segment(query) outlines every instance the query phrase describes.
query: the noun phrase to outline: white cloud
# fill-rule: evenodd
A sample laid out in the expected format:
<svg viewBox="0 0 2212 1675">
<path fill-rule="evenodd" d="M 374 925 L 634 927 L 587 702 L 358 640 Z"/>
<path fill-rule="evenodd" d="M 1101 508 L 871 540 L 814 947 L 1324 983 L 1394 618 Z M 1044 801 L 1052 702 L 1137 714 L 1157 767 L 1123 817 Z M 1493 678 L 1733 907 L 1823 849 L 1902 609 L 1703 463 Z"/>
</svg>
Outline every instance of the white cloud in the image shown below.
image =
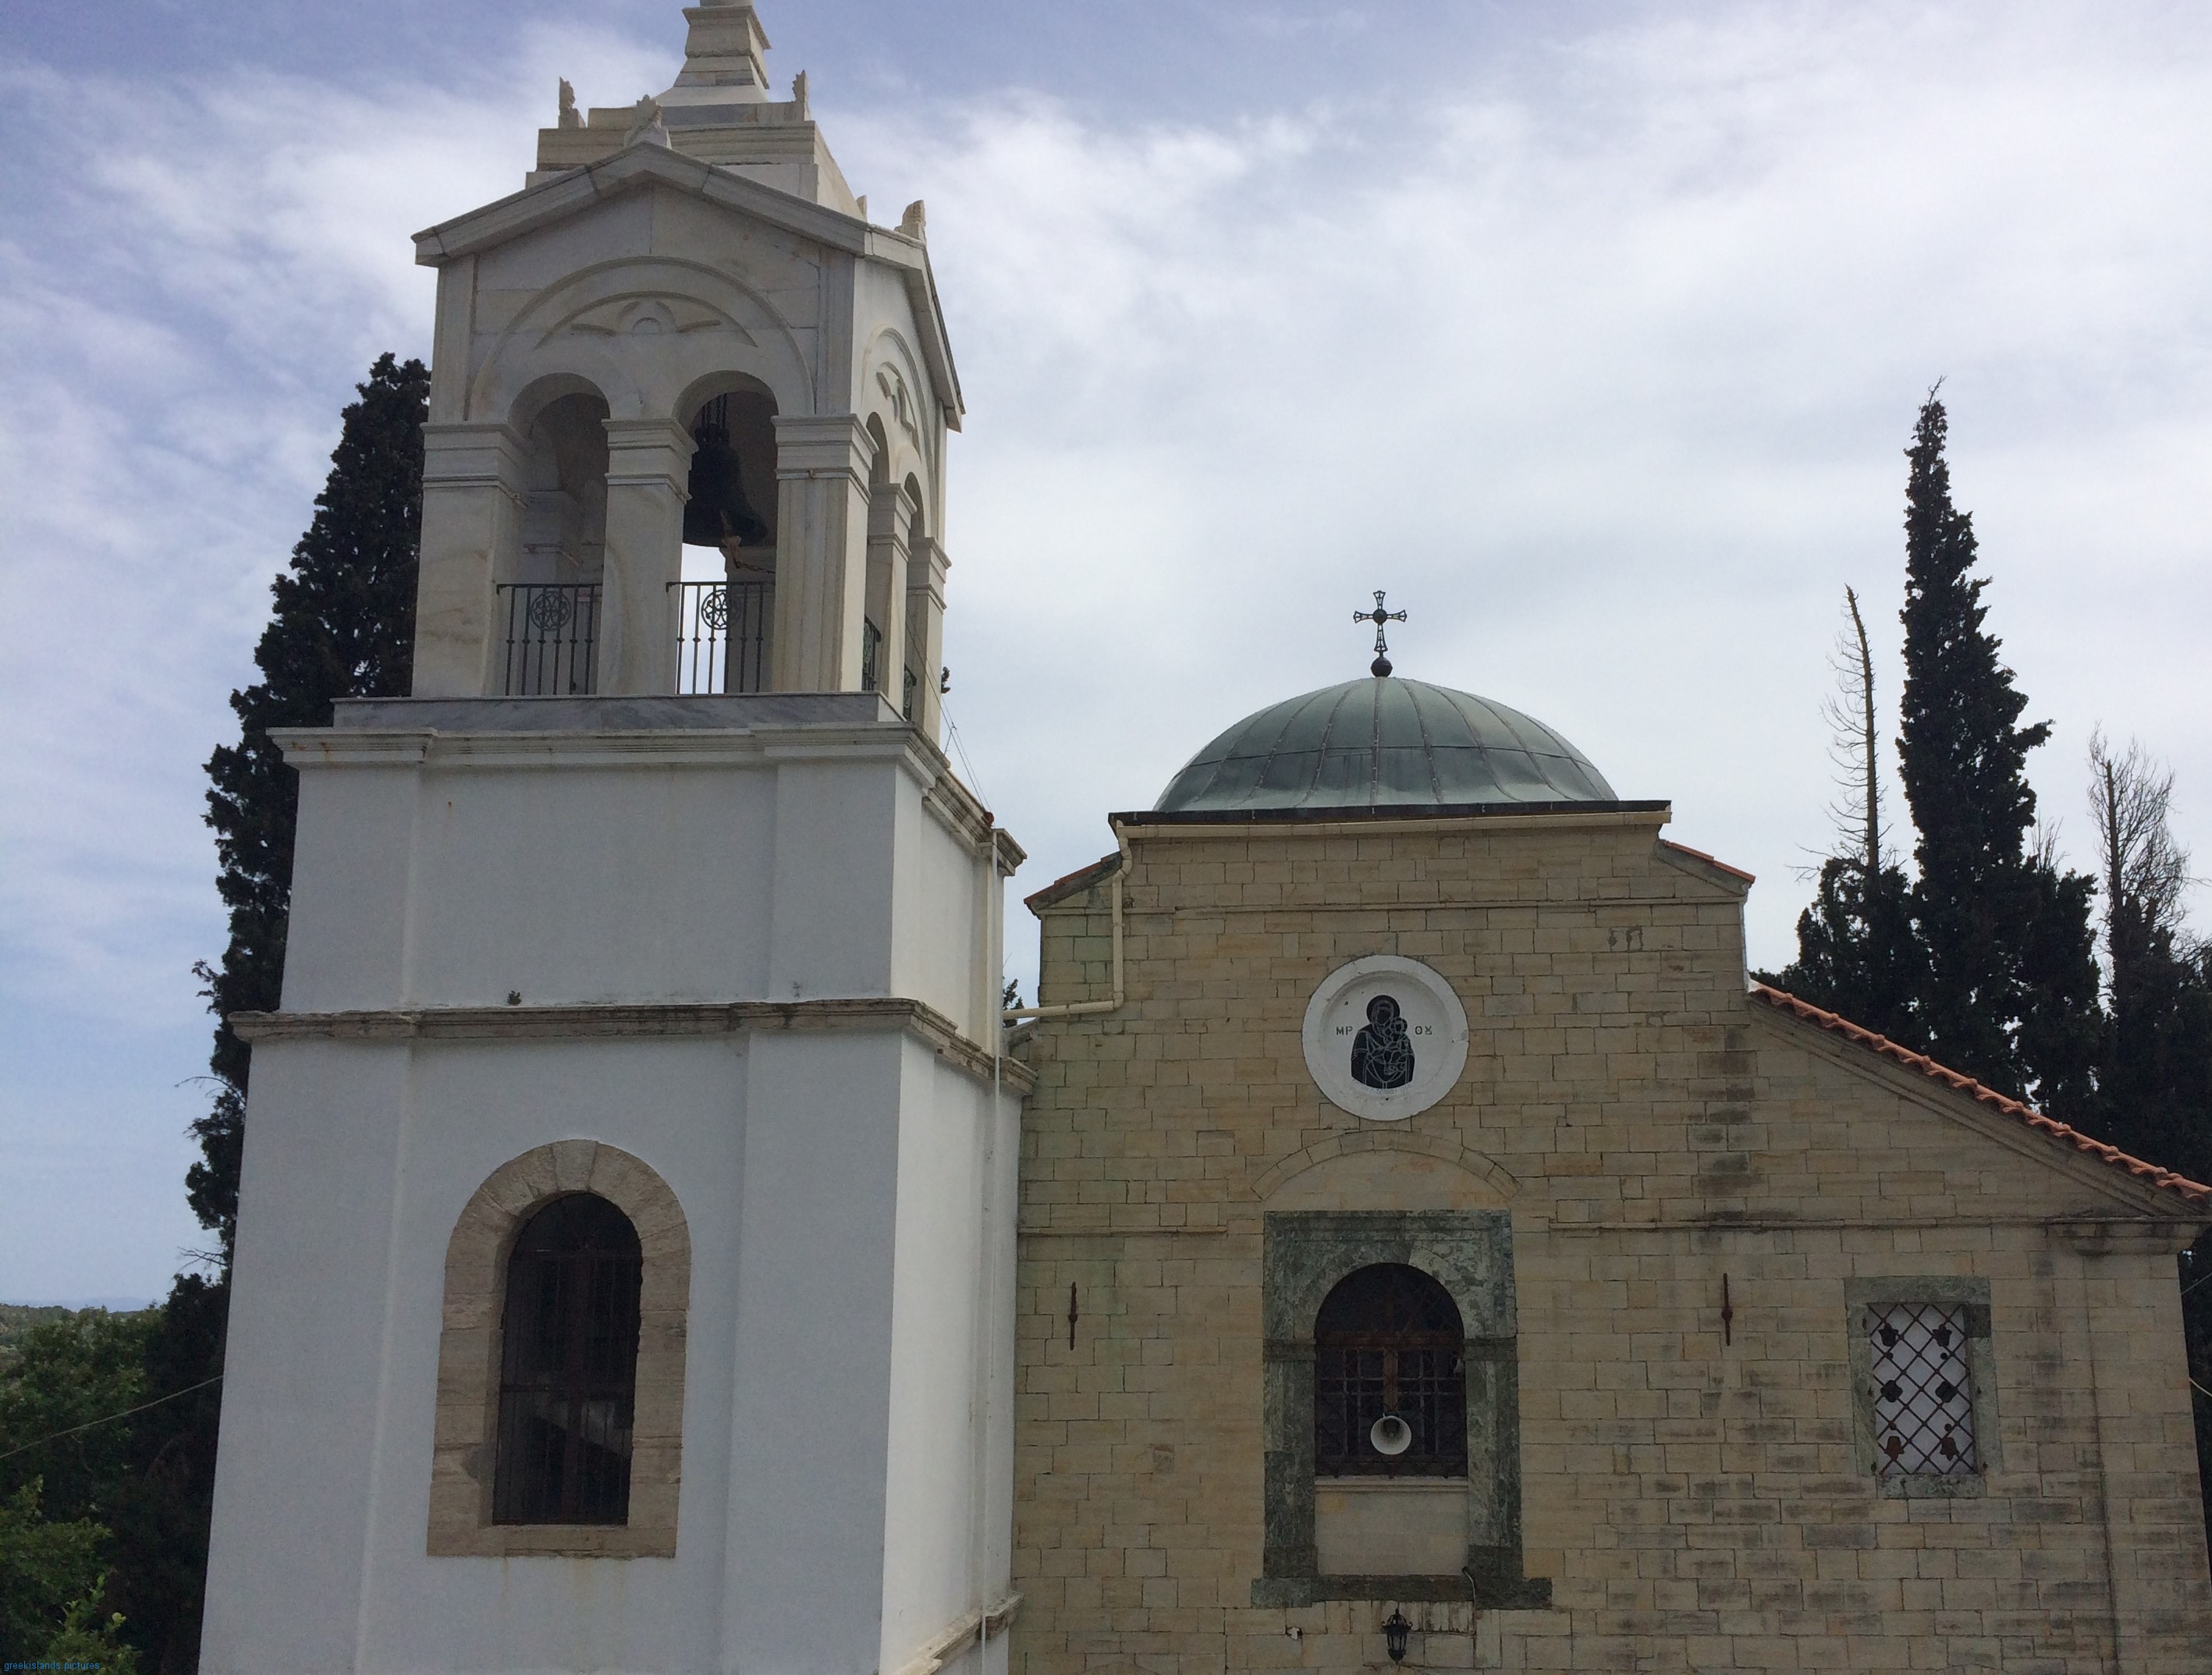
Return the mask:
<svg viewBox="0 0 2212 1675">
<path fill-rule="evenodd" d="M 235 734 L 227 694 L 254 677 L 250 654 L 268 608 L 268 585 L 309 519 L 345 403 L 377 352 L 426 352 L 432 277 L 412 264 L 412 232 L 520 186 L 537 122 L 550 118 L 556 63 L 625 85 L 650 76 L 637 49 L 599 35 L 540 35 L 502 86 L 359 92 L 258 73 L 218 82 L 64 77 L 33 68 L 0 74 L 12 173 L 0 267 L 0 610 L 9 627 L 0 695 L 11 724 L 0 737 L 0 985 L 13 1011 L 0 1128 L 24 1188 L 16 1214 L 0 1223 L 0 1271 L 15 1296 L 162 1292 L 180 1251 L 206 1243 L 182 1203 L 183 1125 L 204 1107 L 205 1020 L 190 966 L 224 943 L 200 768 L 214 744 Z"/>
<path fill-rule="evenodd" d="M 381 350 L 427 354 L 432 276 L 412 264 L 412 232 L 520 186 L 534 134 L 552 109 L 550 61 L 579 59 L 624 82 L 649 73 L 636 50 L 596 36 L 543 37 L 507 88 L 356 93 L 260 73 L 182 88 L 27 72 L 9 78 L 39 189 L 26 208 L 40 235 L 0 243 L 0 316 L 9 357 L 0 451 L 7 485 L 0 577 L 10 621 L 40 625 L 10 646 L 0 692 L 18 723 L 0 743 L 0 774 L 27 793 L 8 798 L 0 833 L 13 859 L 0 883 L 12 947 L 4 980 L 19 994 L 103 1016 L 170 1023 L 198 1011 L 188 966 L 222 945 L 211 845 L 201 825 L 202 763 L 215 743 L 235 735 L 226 695 L 253 677 L 250 653 L 268 607 L 267 586 L 308 520 L 350 389 Z"/>
<path fill-rule="evenodd" d="M 1448 101 L 1386 112 L 1300 111 L 1212 130 L 1091 126 L 1034 100 L 839 130 L 849 173 L 925 191 L 975 416 L 956 459 L 954 649 L 971 746 L 1048 877 L 1102 847 L 1101 806 L 1146 802 L 1185 755 L 1243 708 L 1359 669 L 1349 608 L 1373 585 L 1412 607 L 1400 668 L 1479 689 L 1559 723 L 1631 794 L 1672 795 L 1681 834 L 1756 869 L 1753 958 L 1779 962 L 1802 894 L 1790 871 L 1825 841 L 1824 656 L 1845 580 L 1860 586 L 1893 680 L 1903 449 L 1920 391 L 1948 373 L 1960 490 L 1984 531 L 1994 617 L 2036 709 L 2065 722 L 2037 768 L 2051 813 L 2073 812 L 2080 744 L 2094 720 L 2152 737 L 2212 810 L 2212 733 L 2191 697 L 2209 598 L 2197 486 L 2212 456 L 2203 365 L 2212 167 L 2191 143 L 2212 85 L 2203 24 L 2146 35 L 2094 15 L 1802 9 L 1723 13 L 1583 38 Z"/>
</svg>

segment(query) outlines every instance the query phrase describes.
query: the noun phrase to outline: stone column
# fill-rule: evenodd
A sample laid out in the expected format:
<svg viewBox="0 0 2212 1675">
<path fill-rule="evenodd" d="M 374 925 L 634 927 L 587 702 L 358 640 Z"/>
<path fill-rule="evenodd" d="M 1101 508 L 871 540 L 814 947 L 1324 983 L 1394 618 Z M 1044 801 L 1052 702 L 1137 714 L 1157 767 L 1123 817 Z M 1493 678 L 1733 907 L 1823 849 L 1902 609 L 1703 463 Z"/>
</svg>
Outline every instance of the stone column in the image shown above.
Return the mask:
<svg viewBox="0 0 2212 1675">
<path fill-rule="evenodd" d="M 942 660 L 942 634 L 948 559 L 936 540 L 925 536 L 915 540 L 907 573 L 907 658 L 918 675 L 913 724 L 933 743 L 939 739 L 940 710 L 939 680 Z"/>
<path fill-rule="evenodd" d="M 775 419 L 778 446 L 778 533 L 772 675 L 769 689 L 781 691 L 851 691 L 859 689 L 862 625 L 866 597 L 871 441 L 857 416 L 842 414 L 820 417 L 782 416 Z"/>
<path fill-rule="evenodd" d="M 671 419 L 611 420 L 605 422 L 609 446 L 605 534 L 599 625 L 596 691 L 606 695 L 671 694 L 675 687 L 678 597 L 672 585 L 681 578 L 682 526 L 693 439 L 684 427 Z"/>
<path fill-rule="evenodd" d="M 516 580 L 526 469 L 524 441 L 512 428 L 499 422 L 434 422 L 424 426 L 424 480 L 412 691 L 417 697 L 498 695 L 504 623 L 499 620 L 495 583 Z"/>
<path fill-rule="evenodd" d="M 871 495 L 867 558 L 866 617 L 878 627 L 881 635 L 878 655 L 878 689 L 896 710 L 902 707 L 903 671 L 907 662 L 906 631 L 909 536 L 915 510 L 902 485 L 889 482 L 875 488 Z"/>
</svg>

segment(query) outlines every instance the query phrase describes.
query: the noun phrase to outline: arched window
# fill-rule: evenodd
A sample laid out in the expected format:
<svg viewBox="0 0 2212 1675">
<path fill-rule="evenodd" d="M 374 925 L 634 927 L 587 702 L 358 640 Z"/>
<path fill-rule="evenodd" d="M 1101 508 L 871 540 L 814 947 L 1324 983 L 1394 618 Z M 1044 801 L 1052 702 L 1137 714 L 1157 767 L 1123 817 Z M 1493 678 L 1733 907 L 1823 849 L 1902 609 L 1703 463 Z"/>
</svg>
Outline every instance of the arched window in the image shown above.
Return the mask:
<svg viewBox="0 0 2212 1675">
<path fill-rule="evenodd" d="M 678 692 L 689 695 L 750 693 L 766 689 L 770 669 L 777 510 L 775 402 L 764 390 L 740 386 L 708 397 L 693 410 L 689 424 L 694 441 L 683 521 L 684 578 L 679 592 Z"/>
<path fill-rule="evenodd" d="M 641 1243 L 631 1221 L 612 1203 L 591 1193 L 576 1193 L 554 1199 L 529 1217 L 517 1236 L 508 1261 L 504 1308 L 493 1519 L 501 1524 L 624 1524 L 628 1518 L 640 1319 Z"/>
<path fill-rule="evenodd" d="M 1386 1264 L 1361 1268 L 1332 1289 L 1318 1313 L 1315 1337 L 1315 1469 L 1317 1476 L 1463 1477 L 1468 1472 L 1463 1323 L 1453 1299 L 1434 1278 L 1407 1265 Z"/>
</svg>

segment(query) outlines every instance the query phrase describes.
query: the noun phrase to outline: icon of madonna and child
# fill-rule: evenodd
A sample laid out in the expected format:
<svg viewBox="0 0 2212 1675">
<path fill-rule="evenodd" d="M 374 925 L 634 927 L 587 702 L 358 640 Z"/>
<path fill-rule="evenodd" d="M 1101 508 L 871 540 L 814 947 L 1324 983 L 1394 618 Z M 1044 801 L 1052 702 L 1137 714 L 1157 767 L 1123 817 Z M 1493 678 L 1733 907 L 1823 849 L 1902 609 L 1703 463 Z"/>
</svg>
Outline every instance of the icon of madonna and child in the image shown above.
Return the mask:
<svg viewBox="0 0 2212 1675">
<path fill-rule="evenodd" d="M 1385 1091 L 1407 1086 L 1413 1079 L 1415 1056 L 1410 1039 L 1408 1025 L 1398 1000 L 1385 993 L 1371 999 L 1366 1007 L 1367 1023 L 1358 1031 L 1352 1047 L 1351 1072 L 1355 1080 L 1367 1087 Z"/>
</svg>

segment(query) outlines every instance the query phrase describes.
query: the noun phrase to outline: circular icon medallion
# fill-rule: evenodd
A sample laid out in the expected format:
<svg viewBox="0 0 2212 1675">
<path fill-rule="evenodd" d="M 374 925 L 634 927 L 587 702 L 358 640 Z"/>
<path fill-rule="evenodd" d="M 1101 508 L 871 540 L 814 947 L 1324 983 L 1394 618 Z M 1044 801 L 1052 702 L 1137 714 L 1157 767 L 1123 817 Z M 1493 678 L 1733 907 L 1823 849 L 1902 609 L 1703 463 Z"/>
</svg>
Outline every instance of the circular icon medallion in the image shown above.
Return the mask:
<svg viewBox="0 0 2212 1675">
<path fill-rule="evenodd" d="M 1464 1069 L 1468 1034 L 1464 1010 L 1449 982 L 1423 963 L 1395 956 L 1371 956 L 1341 967 L 1322 981 L 1307 1008 L 1303 1035 L 1309 1071 L 1328 1100 L 1355 1115 L 1376 1120 L 1402 1120 L 1427 1108 L 1448 1095 Z"/>
</svg>

